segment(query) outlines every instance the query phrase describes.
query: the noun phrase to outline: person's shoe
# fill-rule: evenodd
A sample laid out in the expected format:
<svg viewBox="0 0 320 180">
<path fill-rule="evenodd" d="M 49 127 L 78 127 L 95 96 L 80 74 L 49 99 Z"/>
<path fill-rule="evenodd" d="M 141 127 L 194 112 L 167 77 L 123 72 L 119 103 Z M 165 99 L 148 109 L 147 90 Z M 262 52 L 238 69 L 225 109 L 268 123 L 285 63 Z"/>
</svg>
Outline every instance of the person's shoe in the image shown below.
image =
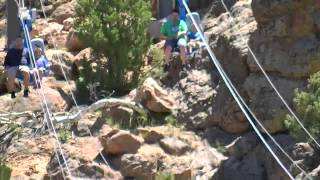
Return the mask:
<svg viewBox="0 0 320 180">
<path fill-rule="evenodd" d="M 165 63 L 163 71 L 166 72 L 170 71 L 169 70 L 169 66 L 170 65 L 166 64 Z"/>
<path fill-rule="evenodd" d="M 23 97 L 28 97 L 29 95 L 29 90 L 27 88 L 25 91 L 24 89 Z"/>
<path fill-rule="evenodd" d="M 12 99 L 16 98 L 15 92 L 11 92 L 11 97 Z"/>
</svg>

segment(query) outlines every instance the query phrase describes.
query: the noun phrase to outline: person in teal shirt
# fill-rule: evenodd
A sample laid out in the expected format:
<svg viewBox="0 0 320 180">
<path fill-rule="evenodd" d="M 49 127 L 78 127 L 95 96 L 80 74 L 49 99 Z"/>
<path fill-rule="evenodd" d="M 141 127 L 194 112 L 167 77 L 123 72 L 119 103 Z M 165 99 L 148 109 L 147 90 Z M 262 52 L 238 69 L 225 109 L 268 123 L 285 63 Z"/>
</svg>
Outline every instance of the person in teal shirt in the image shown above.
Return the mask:
<svg viewBox="0 0 320 180">
<path fill-rule="evenodd" d="M 180 59 L 182 64 L 183 70 L 186 70 L 188 66 L 187 67 L 186 60 L 186 49 L 187 43 L 186 34 L 188 30 L 187 25 L 184 21 L 179 19 L 179 13 L 177 9 L 174 9 L 168 19 L 163 25 L 161 28 L 160 32 L 161 32 L 160 38 L 166 41 L 165 44 L 165 62 L 164 71 L 166 71 L 169 69 L 169 65 L 171 54 L 172 56 L 172 51 L 175 47 L 179 47 L 180 53 Z"/>
</svg>

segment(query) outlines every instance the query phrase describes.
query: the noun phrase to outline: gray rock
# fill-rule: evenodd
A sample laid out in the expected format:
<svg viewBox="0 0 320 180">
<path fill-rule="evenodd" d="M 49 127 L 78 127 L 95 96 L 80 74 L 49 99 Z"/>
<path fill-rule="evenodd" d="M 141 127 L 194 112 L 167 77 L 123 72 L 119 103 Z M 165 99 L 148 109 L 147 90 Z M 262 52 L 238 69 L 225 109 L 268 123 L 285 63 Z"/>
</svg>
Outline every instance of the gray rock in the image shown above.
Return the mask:
<svg viewBox="0 0 320 180">
<path fill-rule="evenodd" d="M 260 180 L 264 180 L 267 176 L 269 180 L 270 179 L 288 179 L 288 177 L 275 160 L 270 153 L 264 146 L 257 138 L 254 134 L 249 134 L 241 138 L 244 138 L 248 140 L 239 140 L 235 143 L 236 149 L 231 156 L 220 165 L 218 172 L 214 175 L 214 179 L 232 180 L 237 179 Z M 284 148 L 286 152 L 290 152 L 293 148 L 294 142 L 291 136 L 285 135 L 278 135 L 274 137 L 279 144 Z M 279 156 L 281 161 L 283 162 L 286 167 L 289 167 L 292 163 L 284 156 Z M 276 152 L 276 154 L 280 153 L 278 149 L 274 147 L 272 147 Z M 272 144 L 270 140 L 266 141 L 270 144 Z"/>
<path fill-rule="evenodd" d="M 168 153 L 174 155 L 181 155 L 183 154 L 190 149 L 188 145 L 184 142 L 176 138 L 172 137 L 166 137 L 160 141 L 160 146 Z"/>
<path fill-rule="evenodd" d="M 243 86 L 245 90 L 249 97 L 248 100 L 250 102 L 250 106 L 257 117 L 264 125 L 268 131 L 272 133 L 282 131 L 284 130 L 284 121 L 288 112 L 281 101 L 277 95 L 270 86 L 266 80 L 263 75 L 259 74 L 252 73 L 246 80 Z M 286 78 L 279 76 L 271 76 L 273 82 L 285 100 L 291 105 L 292 100 L 294 96 L 294 90 L 297 88 L 302 89 L 305 85 L 305 80 L 299 80 Z"/>
<path fill-rule="evenodd" d="M 157 171 L 157 160 L 155 159 L 148 159 L 138 154 L 126 154 L 121 157 L 121 161 L 120 170 L 123 175 L 128 177 L 145 178 L 151 178 Z"/>
</svg>

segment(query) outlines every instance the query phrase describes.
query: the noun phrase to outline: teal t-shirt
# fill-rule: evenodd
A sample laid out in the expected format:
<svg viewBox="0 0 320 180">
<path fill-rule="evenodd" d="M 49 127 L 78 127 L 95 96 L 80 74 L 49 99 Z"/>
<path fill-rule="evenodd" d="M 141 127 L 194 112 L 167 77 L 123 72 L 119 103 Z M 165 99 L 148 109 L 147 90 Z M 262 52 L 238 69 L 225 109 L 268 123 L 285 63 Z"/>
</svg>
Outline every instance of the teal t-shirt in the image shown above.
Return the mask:
<svg viewBox="0 0 320 180">
<path fill-rule="evenodd" d="M 163 35 L 167 36 L 169 39 L 176 38 L 178 32 L 187 32 L 187 25 L 184 20 L 180 20 L 175 23 L 174 24 L 172 20 L 169 20 L 163 24 L 160 31 Z"/>
</svg>

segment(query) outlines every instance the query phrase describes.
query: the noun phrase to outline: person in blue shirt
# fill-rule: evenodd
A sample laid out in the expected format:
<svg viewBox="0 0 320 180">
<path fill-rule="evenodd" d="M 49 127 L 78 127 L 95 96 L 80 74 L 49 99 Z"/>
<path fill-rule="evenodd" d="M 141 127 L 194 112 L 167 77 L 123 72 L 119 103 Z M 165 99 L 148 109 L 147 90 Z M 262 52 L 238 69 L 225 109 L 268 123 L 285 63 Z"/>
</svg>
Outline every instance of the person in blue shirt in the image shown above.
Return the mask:
<svg viewBox="0 0 320 180">
<path fill-rule="evenodd" d="M 41 81 L 43 76 L 48 72 L 49 68 L 49 66 L 48 59 L 43 55 L 42 50 L 40 47 L 36 47 L 34 50 L 35 60 L 36 58 L 36 63 L 35 67 L 32 71 L 33 74 L 36 79 L 37 77 L 36 73 L 38 72 L 40 77 L 39 77 L 40 79 L 39 80 Z M 37 84 L 36 87 L 40 87 L 40 84 Z"/>
<path fill-rule="evenodd" d="M 187 33 L 188 43 L 187 47 L 188 45 L 188 54 L 190 54 L 196 49 L 200 49 L 200 51 L 201 51 L 204 44 L 201 39 L 201 35 L 200 34 L 196 29 L 194 25 L 192 25 L 190 30 Z"/>
<path fill-rule="evenodd" d="M 16 76 L 18 72 L 22 74 L 23 78 L 24 90 L 24 97 L 28 97 L 29 91 L 29 87 L 30 73 L 29 75 L 30 69 L 29 70 L 30 64 L 30 62 L 28 50 L 24 48 L 23 41 L 22 37 L 18 36 L 15 41 L 15 45 L 13 48 L 9 49 L 6 55 L 4 64 L 5 70 L 7 77 L 7 88 L 8 90 L 11 94 L 11 98 L 15 98 L 14 84 Z"/>
</svg>

